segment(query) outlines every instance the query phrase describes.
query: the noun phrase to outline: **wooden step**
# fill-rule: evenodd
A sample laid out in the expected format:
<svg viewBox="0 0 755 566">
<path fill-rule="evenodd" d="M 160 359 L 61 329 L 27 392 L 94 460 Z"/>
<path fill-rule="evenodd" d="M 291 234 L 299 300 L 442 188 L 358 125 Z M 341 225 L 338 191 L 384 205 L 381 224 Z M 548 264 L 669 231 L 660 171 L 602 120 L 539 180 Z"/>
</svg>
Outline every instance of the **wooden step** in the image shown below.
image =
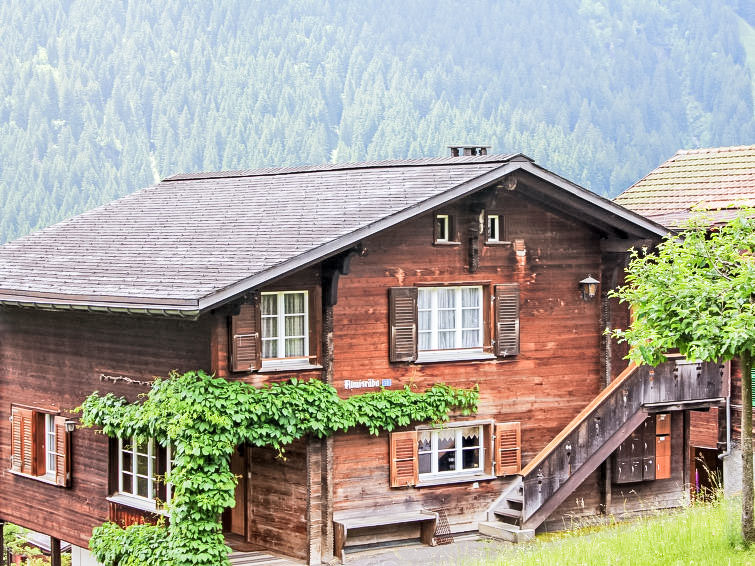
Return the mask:
<svg viewBox="0 0 755 566">
<path fill-rule="evenodd" d="M 522 517 L 522 511 L 514 509 L 498 508 L 493 511 L 494 515 L 500 520 L 507 523 L 512 524 L 520 524 Z"/>
<path fill-rule="evenodd" d="M 521 543 L 534 539 L 535 533 L 534 529 L 522 529 L 516 526 L 496 521 L 482 522 L 478 523 L 478 530 L 480 534 L 491 537 L 504 540 L 515 543 Z"/>
</svg>

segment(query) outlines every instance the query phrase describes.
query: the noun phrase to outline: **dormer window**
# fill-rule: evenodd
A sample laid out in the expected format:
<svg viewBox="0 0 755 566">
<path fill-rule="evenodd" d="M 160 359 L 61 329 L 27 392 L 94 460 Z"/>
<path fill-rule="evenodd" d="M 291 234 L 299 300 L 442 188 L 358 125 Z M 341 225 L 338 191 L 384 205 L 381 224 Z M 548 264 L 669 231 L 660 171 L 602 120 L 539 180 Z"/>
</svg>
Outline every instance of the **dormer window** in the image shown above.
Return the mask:
<svg viewBox="0 0 755 566">
<path fill-rule="evenodd" d="M 436 214 L 435 241 L 438 242 L 449 242 L 451 238 L 450 237 L 450 220 L 449 215 L 445 214 Z"/>
<path fill-rule="evenodd" d="M 500 242 L 501 240 L 500 219 L 499 215 L 488 215 L 488 238 L 487 238 L 489 242 Z"/>
</svg>

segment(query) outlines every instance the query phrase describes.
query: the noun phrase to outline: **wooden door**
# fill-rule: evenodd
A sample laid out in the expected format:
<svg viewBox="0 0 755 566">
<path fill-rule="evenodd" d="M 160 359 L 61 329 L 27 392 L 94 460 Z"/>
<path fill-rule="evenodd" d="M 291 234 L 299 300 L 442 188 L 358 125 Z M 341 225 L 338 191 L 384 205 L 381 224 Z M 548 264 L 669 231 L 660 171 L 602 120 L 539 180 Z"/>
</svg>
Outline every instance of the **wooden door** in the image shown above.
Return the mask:
<svg viewBox="0 0 755 566">
<path fill-rule="evenodd" d="M 247 451 L 244 446 L 239 446 L 234 452 L 231 458 L 230 464 L 231 472 L 236 476 L 238 481 L 235 492 L 235 497 L 236 503 L 234 507 L 226 510 L 223 516 L 223 526 L 225 532 L 240 536 L 246 539 L 247 498 L 247 484 L 248 478 Z"/>
</svg>

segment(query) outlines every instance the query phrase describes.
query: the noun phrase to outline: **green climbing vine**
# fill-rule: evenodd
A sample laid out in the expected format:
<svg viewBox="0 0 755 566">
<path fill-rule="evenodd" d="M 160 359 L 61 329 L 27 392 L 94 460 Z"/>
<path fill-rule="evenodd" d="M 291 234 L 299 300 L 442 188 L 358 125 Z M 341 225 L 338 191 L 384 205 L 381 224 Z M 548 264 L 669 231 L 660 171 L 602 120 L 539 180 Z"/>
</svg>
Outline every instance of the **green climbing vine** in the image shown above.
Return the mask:
<svg viewBox="0 0 755 566">
<path fill-rule="evenodd" d="M 233 506 L 236 480 L 230 469 L 230 458 L 237 445 L 270 446 L 282 452 L 289 443 L 305 436 L 323 437 L 361 425 L 374 434 L 418 422 L 444 422 L 452 409 L 467 414 L 476 412 L 478 389 L 459 389 L 440 384 L 420 393 L 409 388 L 372 392 L 341 399 L 333 387 L 317 380 L 304 381 L 296 380 L 257 388 L 241 382 L 232 382 L 198 371 L 156 380 L 142 402 L 134 404 L 110 394 L 102 396 L 95 392 L 86 399 L 81 408 L 83 425 L 100 427 L 108 437 L 153 437 L 163 445 L 170 443 L 172 451 L 172 469 L 165 479 L 173 485 L 169 524 L 131 526 L 125 529 L 109 523 L 94 529 L 90 546 L 97 560 L 107 566 L 216 566 L 229 564 L 219 518 L 225 508 Z"/>
</svg>

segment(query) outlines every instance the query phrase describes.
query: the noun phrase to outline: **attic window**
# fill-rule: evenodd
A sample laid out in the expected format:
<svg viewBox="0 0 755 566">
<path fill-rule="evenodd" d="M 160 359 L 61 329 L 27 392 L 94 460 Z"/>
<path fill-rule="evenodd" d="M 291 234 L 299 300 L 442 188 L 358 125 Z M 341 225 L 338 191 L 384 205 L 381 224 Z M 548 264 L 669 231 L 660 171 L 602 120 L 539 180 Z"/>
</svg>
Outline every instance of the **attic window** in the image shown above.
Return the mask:
<svg viewBox="0 0 755 566">
<path fill-rule="evenodd" d="M 489 215 L 488 218 L 488 238 L 487 238 L 489 242 L 500 242 L 501 240 L 500 219 L 499 215 Z"/>
<path fill-rule="evenodd" d="M 440 214 L 436 216 L 436 233 L 435 242 L 449 242 L 450 240 L 449 236 L 450 230 L 450 220 L 448 214 Z"/>
</svg>

